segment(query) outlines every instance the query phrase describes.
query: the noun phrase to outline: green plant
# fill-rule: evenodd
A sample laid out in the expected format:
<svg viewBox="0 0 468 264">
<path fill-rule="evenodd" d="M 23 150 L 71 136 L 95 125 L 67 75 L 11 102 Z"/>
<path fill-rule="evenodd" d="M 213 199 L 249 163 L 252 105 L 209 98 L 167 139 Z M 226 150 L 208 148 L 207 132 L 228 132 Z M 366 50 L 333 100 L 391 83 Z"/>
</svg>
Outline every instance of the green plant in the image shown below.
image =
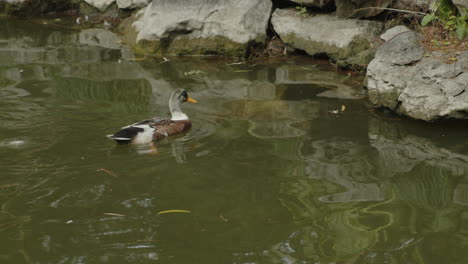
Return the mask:
<svg viewBox="0 0 468 264">
<path fill-rule="evenodd" d="M 427 25 L 436 21 L 440 22 L 447 31 L 451 32 L 455 32 L 459 40 L 463 40 L 468 32 L 467 26 L 468 16 L 466 11 L 464 15 L 459 14 L 456 8 L 450 0 L 440 0 L 433 3 L 431 7 L 432 12 L 424 16 L 421 22 L 422 27 Z"/>
<path fill-rule="evenodd" d="M 303 7 L 301 3 L 301 6 L 296 6 L 297 11 L 298 9 L 297 14 L 302 16 L 305 17 L 309 14 L 306 13 L 308 12 L 306 7 Z"/>
</svg>

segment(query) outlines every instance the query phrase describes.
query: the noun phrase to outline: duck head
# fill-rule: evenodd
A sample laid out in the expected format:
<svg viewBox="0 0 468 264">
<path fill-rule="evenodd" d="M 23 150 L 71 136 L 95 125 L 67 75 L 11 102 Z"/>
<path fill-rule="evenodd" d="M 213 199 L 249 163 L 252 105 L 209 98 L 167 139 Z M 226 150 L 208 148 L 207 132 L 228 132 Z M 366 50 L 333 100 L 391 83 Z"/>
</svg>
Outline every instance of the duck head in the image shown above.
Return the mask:
<svg viewBox="0 0 468 264">
<path fill-rule="evenodd" d="M 171 120 L 175 121 L 180 120 L 188 120 L 189 118 L 183 113 L 181 109 L 181 105 L 186 102 L 194 103 L 198 102 L 196 100 L 188 96 L 188 92 L 182 89 L 176 89 L 171 95 L 169 101 L 169 107 L 172 115 Z"/>
</svg>

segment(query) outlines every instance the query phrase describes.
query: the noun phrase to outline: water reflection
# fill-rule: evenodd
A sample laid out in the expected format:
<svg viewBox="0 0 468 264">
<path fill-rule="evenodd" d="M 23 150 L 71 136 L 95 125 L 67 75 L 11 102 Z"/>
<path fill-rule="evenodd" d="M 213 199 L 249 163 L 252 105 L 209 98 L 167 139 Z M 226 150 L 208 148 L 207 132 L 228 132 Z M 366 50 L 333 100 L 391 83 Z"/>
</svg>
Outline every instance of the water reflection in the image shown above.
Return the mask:
<svg viewBox="0 0 468 264">
<path fill-rule="evenodd" d="M 294 251 L 303 250 L 301 257 L 306 260 L 321 261 L 342 261 L 346 263 L 418 262 L 429 263 L 436 263 L 446 258 L 446 252 L 443 245 L 451 234 L 466 232 L 465 226 L 466 194 L 464 190 L 468 165 L 466 154 L 457 150 L 464 148 L 459 145 L 439 146 L 434 140 L 408 132 L 408 128 L 400 122 L 386 121 L 380 118 L 370 118 L 369 127 L 369 144 L 356 142 L 346 138 L 334 138 L 314 140 L 301 148 L 301 158 L 306 164 L 303 177 L 283 183 L 281 190 L 282 195 L 281 202 L 292 212 L 301 234 L 301 241 L 293 245 Z M 461 264 L 467 259 L 462 249 L 468 240 L 457 237 L 458 244 L 453 244 L 451 249 L 455 254 L 453 261 Z M 435 133 L 447 133 L 445 128 L 432 127 Z M 432 250 L 433 246 L 441 246 L 441 250 Z M 433 237 L 439 237 L 441 241 L 435 241 Z"/>
<path fill-rule="evenodd" d="M 464 250 L 468 246 L 466 225 L 468 197 L 468 144 L 465 124 L 423 124 L 369 112 L 362 100 L 361 80 L 336 71 L 327 65 L 301 58 L 238 64 L 218 59 L 172 58 L 168 63 L 159 58 L 141 58 L 130 53 L 111 32 L 103 30 L 60 30 L 19 21 L 0 21 L 0 63 L 0 246 L 1 263 L 141 263 L 145 262 L 178 263 L 423 263 L 466 263 L 468 256 Z M 184 110 L 193 120 L 193 128 L 187 133 L 157 142 L 157 155 L 148 155 L 149 146 L 118 146 L 104 137 L 120 126 L 151 116 L 168 116 L 167 98 L 175 88 L 186 88 L 200 103 L 184 106 Z M 190 214 L 156 214 L 169 209 L 190 210 Z"/>
</svg>

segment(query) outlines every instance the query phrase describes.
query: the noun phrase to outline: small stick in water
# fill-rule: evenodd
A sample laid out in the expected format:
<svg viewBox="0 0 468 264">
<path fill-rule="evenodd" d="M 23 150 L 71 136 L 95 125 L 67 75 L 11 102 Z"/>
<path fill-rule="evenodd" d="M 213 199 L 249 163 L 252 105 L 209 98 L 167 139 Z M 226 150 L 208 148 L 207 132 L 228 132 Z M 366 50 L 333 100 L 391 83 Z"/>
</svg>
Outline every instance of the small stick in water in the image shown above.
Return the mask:
<svg viewBox="0 0 468 264">
<path fill-rule="evenodd" d="M 100 169 L 95 170 L 99 172 L 101 171 L 107 173 L 107 174 L 112 176 L 116 178 L 118 178 L 118 175 L 112 171 L 108 170 L 104 168 L 100 168 Z"/>
</svg>

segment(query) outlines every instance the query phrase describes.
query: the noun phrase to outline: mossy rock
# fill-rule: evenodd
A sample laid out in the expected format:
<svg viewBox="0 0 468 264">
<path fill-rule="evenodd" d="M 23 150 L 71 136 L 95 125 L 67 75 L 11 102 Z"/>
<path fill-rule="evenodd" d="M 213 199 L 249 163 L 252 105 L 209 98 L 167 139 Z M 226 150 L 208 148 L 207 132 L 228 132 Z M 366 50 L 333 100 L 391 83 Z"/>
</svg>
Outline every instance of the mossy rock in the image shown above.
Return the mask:
<svg viewBox="0 0 468 264">
<path fill-rule="evenodd" d="M 183 55 L 220 55 L 225 56 L 244 57 L 246 54 L 247 44 L 238 43 L 231 40 L 225 37 L 217 36 L 218 37 L 206 38 L 178 38 L 168 42 L 161 46 L 161 52 L 168 54 Z"/>
<path fill-rule="evenodd" d="M 364 38 L 356 38 L 351 44 L 346 47 L 339 47 L 326 43 L 314 41 L 309 40 L 298 37 L 293 33 L 282 36 L 282 41 L 296 48 L 303 50 L 310 55 L 327 54 L 327 56 L 337 61 L 346 59 L 356 55 L 357 54 L 370 48 L 371 45 L 368 39 Z"/>
<path fill-rule="evenodd" d="M 186 37 L 166 38 L 158 40 L 141 40 L 136 43 L 137 36 L 138 34 L 133 26 L 136 19 L 134 15 L 122 21 L 118 28 L 123 40 L 127 45 L 131 46 L 136 53 L 166 55 L 176 55 L 180 56 L 189 55 L 217 55 L 231 57 L 245 57 L 249 44 L 237 43 L 225 37 L 220 36 L 208 38 L 192 38 Z"/>
</svg>

